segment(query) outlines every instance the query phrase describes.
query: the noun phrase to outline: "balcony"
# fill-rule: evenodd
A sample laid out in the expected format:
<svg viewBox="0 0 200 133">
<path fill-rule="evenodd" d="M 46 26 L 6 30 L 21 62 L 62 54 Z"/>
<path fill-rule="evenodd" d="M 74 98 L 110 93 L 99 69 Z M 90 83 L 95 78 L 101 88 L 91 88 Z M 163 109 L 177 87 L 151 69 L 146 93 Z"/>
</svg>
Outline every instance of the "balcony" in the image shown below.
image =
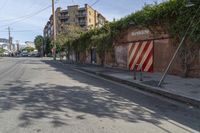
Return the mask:
<svg viewBox="0 0 200 133">
<path fill-rule="evenodd" d="M 76 16 L 79 17 L 86 17 L 87 15 L 87 13 L 77 13 Z"/>
<path fill-rule="evenodd" d="M 86 24 L 86 21 L 80 21 L 77 23 L 81 26 L 86 26 L 87 22 Z"/>
<path fill-rule="evenodd" d="M 69 15 L 62 15 L 61 14 L 60 19 L 68 19 L 69 17 Z"/>
</svg>

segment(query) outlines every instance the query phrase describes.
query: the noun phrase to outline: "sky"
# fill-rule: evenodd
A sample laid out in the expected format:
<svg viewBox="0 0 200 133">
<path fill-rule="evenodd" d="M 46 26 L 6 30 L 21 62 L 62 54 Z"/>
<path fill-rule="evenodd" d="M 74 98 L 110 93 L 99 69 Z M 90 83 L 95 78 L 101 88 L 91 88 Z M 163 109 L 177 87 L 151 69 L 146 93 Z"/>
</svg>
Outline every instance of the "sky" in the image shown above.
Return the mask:
<svg viewBox="0 0 200 133">
<path fill-rule="evenodd" d="M 13 42 L 16 42 L 17 40 L 21 43 L 25 42 L 26 41 L 33 41 L 36 35 L 42 35 L 43 33 L 43 29 L 50 16 L 52 12 L 51 5 L 52 0 L 0 0 L 0 38 L 8 38 L 8 28 L 9 26 L 11 31 L 11 35 L 13 38 Z M 131 13 L 141 9 L 144 5 L 146 2 L 146 4 L 150 4 L 155 2 L 161 2 L 164 0 L 55 0 L 56 2 L 56 7 L 61 7 L 64 9 L 68 7 L 66 6 L 77 4 L 83 7 L 85 3 L 90 4 L 88 5 L 93 5 L 93 8 L 97 10 L 99 12 L 106 17 L 107 20 L 112 21 L 115 17 L 115 19 L 119 19 Z"/>
</svg>

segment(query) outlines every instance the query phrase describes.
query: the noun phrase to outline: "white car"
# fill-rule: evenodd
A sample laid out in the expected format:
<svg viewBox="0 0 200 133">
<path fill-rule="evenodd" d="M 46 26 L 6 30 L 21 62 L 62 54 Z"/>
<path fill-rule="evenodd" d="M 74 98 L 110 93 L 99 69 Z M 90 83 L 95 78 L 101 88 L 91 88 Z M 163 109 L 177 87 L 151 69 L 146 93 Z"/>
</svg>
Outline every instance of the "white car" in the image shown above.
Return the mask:
<svg viewBox="0 0 200 133">
<path fill-rule="evenodd" d="M 9 56 L 9 52 L 7 51 L 6 51 L 2 54 L 5 56 Z"/>
</svg>

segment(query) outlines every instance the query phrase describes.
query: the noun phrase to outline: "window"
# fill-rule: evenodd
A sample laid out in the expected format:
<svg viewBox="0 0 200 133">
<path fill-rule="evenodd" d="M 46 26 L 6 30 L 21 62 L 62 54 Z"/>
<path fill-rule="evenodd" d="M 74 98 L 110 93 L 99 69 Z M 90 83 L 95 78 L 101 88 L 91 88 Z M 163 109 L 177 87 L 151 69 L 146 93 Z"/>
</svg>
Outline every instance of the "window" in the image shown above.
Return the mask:
<svg viewBox="0 0 200 133">
<path fill-rule="evenodd" d="M 89 17 L 89 23 L 91 23 L 91 19 Z"/>
</svg>

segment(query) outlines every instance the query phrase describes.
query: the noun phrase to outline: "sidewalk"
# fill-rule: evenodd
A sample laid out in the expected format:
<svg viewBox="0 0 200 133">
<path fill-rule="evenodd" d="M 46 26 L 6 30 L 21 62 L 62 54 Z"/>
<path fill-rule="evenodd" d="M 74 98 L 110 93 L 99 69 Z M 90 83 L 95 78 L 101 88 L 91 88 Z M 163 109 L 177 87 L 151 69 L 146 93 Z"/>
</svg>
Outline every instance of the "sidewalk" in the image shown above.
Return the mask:
<svg viewBox="0 0 200 133">
<path fill-rule="evenodd" d="M 118 69 L 114 68 L 106 68 L 98 66 L 90 65 L 71 65 L 74 69 L 79 70 L 97 75 L 102 77 L 108 79 L 122 83 L 131 86 L 139 88 L 139 89 L 158 94 L 166 97 L 186 103 L 195 106 L 200 107 L 200 79 L 190 78 L 183 78 L 176 76 L 168 75 L 165 80 L 161 88 L 157 87 L 159 81 L 162 75 L 161 73 L 143 73 L 143 81 L 140 81 L 140 76 L 138 72 L 137 76 L 137 80 L 133 80 L 133 72 L 131 72 L 127 70 Z"/>
</svg>

